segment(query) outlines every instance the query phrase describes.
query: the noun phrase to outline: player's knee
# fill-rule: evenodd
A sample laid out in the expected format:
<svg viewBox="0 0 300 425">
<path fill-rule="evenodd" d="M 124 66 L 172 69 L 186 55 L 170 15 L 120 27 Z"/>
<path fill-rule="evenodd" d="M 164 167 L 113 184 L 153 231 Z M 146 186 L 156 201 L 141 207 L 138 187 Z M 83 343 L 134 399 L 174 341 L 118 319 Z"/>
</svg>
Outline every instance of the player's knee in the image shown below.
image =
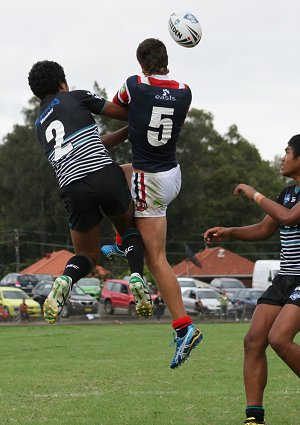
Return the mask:
<svg viewBox="0 0 300 425">
<path fill-rule="evenodd" d="M 270 332 L 269 337 L 268 336 L 269 343 L 272 348 L 280 357 L 284 357 L 285 354 L 288 347 L 288 345 L 289 341 L 288 341 L 284 338 L 274 332 Z"/>
<path fill-rule="evenodd" d="M 91 252 L 86 251 L 82 251 L 80 252 L 76 252 L 77 255 L 81 255 L 87 257 L 90 261 L 92 265 L 93 269 L 97 264 L 99 256 L 99 251 Z"/>
<path fill-rule="evenodd" d="M 256 352 L 265 350 L 266 346 L 268 345 L 267 341 L 259 337 L 259 335 L 255 332 L 250 330 L 246 335 L 244 339 L 244 348 L 245 352 L 256 351 Z"/>
</svg>

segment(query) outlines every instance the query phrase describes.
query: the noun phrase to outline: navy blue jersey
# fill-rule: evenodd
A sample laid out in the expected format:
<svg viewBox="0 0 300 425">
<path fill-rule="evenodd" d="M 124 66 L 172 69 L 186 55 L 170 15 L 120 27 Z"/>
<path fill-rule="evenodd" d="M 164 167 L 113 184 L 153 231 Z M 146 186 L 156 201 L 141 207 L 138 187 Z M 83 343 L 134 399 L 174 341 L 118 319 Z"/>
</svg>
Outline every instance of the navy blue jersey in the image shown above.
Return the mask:
<svg viewBox="0 0 300 425">
<path fill-rule="evenodd" d="M 124 106 L 128 105 L 129 111 L 128 121 L 129 129 L 129 134 L 128 138 L 132 146 L 132 163 L 134 168 L 149 172 L 157 172 L 166 171 L 177 166 L 176 153 L 176 146 L 181 128 L 185 120 L 191 101 L 191 92 L 188 86 L 170 79 L 168 75 L 156 75 L 147 77 L 134 75 L 128 78 L 126 82 L 116 95 L 113 101 L 118 104 Z"/>
<path fill-rule="evenodd" d="M 74 181 L 86 176 L 92 172 L 96 171 L 113 162 L 101 141 L 99 131 L 92 114 L 101 114 L 105 107 L 106 100 L 88 91 L 81 90 L 66 92 L 59 92 L 54 95 L 48 96 L 41 102 L 39 113 L 35 123 L 38 140 L 55 171 L 61 188 Z"/>
<path fill-rule="evenodd" d="M 280 268 L 280 274 L 289 275 L 300 275 L 300 223 L 292 226 L 280 225 L 280 231 L 281 251 L 280 255 L 281 259 Z M 290 209 L 296 205 L 300 200 L 300 192 L 299 188 L 295 184 L 285 188 L 280 194 L 277 199 L 278 203 Z"/>
</svg>

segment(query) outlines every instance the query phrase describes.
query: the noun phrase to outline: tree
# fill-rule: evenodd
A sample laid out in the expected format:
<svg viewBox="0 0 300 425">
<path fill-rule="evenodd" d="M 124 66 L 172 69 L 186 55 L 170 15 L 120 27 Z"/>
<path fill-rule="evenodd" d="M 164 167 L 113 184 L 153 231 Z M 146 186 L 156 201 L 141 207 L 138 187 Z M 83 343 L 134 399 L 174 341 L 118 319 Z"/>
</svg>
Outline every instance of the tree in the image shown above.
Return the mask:
<svg viewBox="0 0 300 425">
<path fill-rule="evenodd" d="M 178 158 L 183 174 L 182 189 L 179 196 L 169 210 L 169 236 L 173 249 L 182 252 L 182 258 L 184 253 L 181 241 L 196 242 L 193 248 L 195 252 L 197 240 L 199 249 L 204 247 L 202 236 L 204 230 L 215 225 L 232 226 L 241 226 L 259 221 L 264 215 L 255 203 L 250 203 L 245 198 L 232 196 L 234 187 L 240 182 L 244 182 L 254 186 L 268 196 L 273 197 L 281 190 L 283 182 L 275 168 L 267 161 L 262 160 L 256 148 L 247 141 L 239 134 L 236 126 L 231 126 L 226 134 L 222 137 L 214 128 L 212 114 L 200 110 L 192 109 L 183 128 L 178 145 Z M 257 244 L 251 248 L 247 245 L 246 250 L 260 251 L 261 245 Z M 176 249 L 174 243 L 180 241 Z"/>
<path fill-rule="evenodd" d="M 262 218 L 263 214 L 260 208 L 242 197 L 232 197 L 233 188 L 241 181 L 252 185 L 268 196 L 274 197 L 285 184 L 278 172 L 278 157 L 273 165 L 266 161 L 262 160 L 256 148 L 240 135 L 236 126 L 232 125 L 224 136 L 220 135 L 214 128 L 212 113 L 193 108 L 189 113 L 178 143 L 178 159 L 183 172 L 182 189 L 178 197 L 168 209 L 168 234 L 170 242 L 168 248 L 170 261 L 175 262 L 185 257 L 185 243 L 195 252 L 204 248 L 202 234 L 206 228 L 216 225 L 238 226 L 256 222 Z M 0 268 L 15 267 L 16 234 L 18 235 L 20 246 L 21 262 L 27 264 L 54 248 L 71 247 L 66 214 L 60 198 L 57 182 L 52 169 L 36 140 L 34 123 L 39 106 L 38 100 L 32 97 L 27 108 L 23 110 L 25 121 L 24 125 L 15 125 L 12 132 L 6 135 L 0 148 L 0 166 L 2 173 L 0 183 Z M 131 149 L 129 143 L 125 143 L 109 152 L 116 162 L 121 164 L 131 162 Z M 126 124 L 100 115 L 96 119 L 102 134 L 121 128 Z M 265 245 L 234 242 L 229 248 L 238 252 L 245 251 L 254 255 L 266 249 Z M 113 233 L 112 227 L 105 218 L 101 229 L 102 239 L 104 243 L 112 240 Z M 95 83 L 94 89 L 101 96 L 106 97 L 106 92 Z M 274 239 L 274 247 L 278 248 L 278 241 Z"/>
</svg>

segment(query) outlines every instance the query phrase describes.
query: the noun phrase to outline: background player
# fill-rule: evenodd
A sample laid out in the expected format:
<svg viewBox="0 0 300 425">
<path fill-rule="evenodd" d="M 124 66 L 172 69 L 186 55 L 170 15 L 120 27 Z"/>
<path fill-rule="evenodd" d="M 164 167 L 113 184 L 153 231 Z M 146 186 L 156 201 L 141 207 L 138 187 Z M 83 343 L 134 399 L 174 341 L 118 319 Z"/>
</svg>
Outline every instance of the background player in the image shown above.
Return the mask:
<svg viewBox="0 0 300 425">
<path fill-rule="evenodd" d="M 122 236 L 127 259 L 137 285 L 145 285 L 142 278 L 144 256 L 143 243 L 139 232 L 133 225 L 133 210 L 130 193 L 124 174 L 119 166 L 113 162 L 101 141 L 97 126 L 92 114 L 101 114 L 122 120 L 127 120 L 127 111 L 115 104 L 84 90 L 69 91 L 64 71 L 58 63 L 51 61 L 41 61 L 33 65 L 28 78 L 31 91 L 41 100 L 39 113 L 35 123 L 38 140 L 55 171 L 59 184 L 61 197 L 64 202 L 69 219 L 70 231 L 75 254 L 66 264 L 64 275 L 57 278 L 49 295 L 44 304 L 44 317 L 50 323 L 55 323 L 68 296 L 71 286 L 81 278 L 88 274 L 97 263 L 99 252 L 100 223 L 104 214 L 108 216 Z M 121 141 L 127 138 L 127 127 L 107 136 L 107 140 Z"/>
<path fill-rule="evenodd" d="M 135 223 L 143 238 L 145 249 L 146 262 L 150 271 L 155 279 L 160 292 L 173 318 L 172 326 L 177 331 L 175 355 L 171 363 L 171 368 L 175 368 L 181 365 L 189 355 L 191 350 L 196 347 L 202 338 L 201 332 L 193 326 L 190 318 L 186 313 L 182 300 L 180 288 L 175 275 L 167 260 L 165 251 L 167 227 L 166 210 L 171 201 L 175 199 L 181 188 L 181 170 L 176 158 L 176 146 L 181 128 L 185 120 L 192 98 L 190 88 L 185 84 L 171 79 L 168 74 L 168 57 L 165 45 L 159 40 L 151 38 L 145 40 L 139 45 L 136 53 L 137 59 L 142 69 L 142 76 L 134 75 L 128 78 L 112 101 L 128 110 L 129 140 L 132 146 L 132 162 L 133 170 L 131 182 L 131 192 L 134 202 L 134 211 Z M 118 248 L 114 245 L 102 247 L 102 251 L 105 255 L 110 256 L 121 251 L 124 245 Z M 137 300 L 140 295 L 131 281 L 130 286 Z"/>
<path fill-rule="evenodd" d="M 267 381 L 267 367 L 266 348 L 270 344 L 273 349 L 299 378 L 300 376 L 300 346 L 293 341 L 300 328 L 300 202 L 300 135 L 296 135 L 290 139 L 283 159 L 280 171 L 283 176 L 293 178 L 296 183 L 285 188 L 278 197 L 276 203 L 259 193 L 250 186 L 243 184 L 238 185 L 234 192 L 235 196 L 243 193 L 250 199 L 255 200 L 267 214 L 261 222 L 253 225 L 227 228 L 221 227 L 215 227 L 207 230 L 204 235 L 204 239 L 208 244 L 229 239 L 234 239 L 247 241 L 264 240 L 271 236 L 280 228 L 281 250 L 281 261 L 279 274 L 273 279 L 272 284 L 259 299 L 252 320 L 251 326 L 245 338 L 244 345 L 245 350 L 244 365 L 244 380 L 247 402 L 246 414 L 247 418 L 244 423 L 253 425 L 264 424 L 263 394 Z"/>
</svg>

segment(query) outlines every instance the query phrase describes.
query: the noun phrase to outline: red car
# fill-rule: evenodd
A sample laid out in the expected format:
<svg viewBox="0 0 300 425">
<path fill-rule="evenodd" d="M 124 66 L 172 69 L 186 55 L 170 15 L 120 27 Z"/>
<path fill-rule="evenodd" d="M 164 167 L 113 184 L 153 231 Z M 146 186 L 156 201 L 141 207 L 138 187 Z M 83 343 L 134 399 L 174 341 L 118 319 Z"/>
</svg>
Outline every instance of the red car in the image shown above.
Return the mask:
<svg viewBox="0 0 300 425">
<path fill-rule="evenodd" d="M 109 279 L 104 283 L 101 294 L 101 302 L 104 306 L 104 310 L 106 314 L 113 314 L 116 308 L 122 308 L 127 310 L 131 316 L 135 316 L 136 314 L 134 297 L 129 289 L 129 283 L 127 280 Z M 157 296 L 156 294 L 151 294 L 153 302 Z"/>
</svg>

